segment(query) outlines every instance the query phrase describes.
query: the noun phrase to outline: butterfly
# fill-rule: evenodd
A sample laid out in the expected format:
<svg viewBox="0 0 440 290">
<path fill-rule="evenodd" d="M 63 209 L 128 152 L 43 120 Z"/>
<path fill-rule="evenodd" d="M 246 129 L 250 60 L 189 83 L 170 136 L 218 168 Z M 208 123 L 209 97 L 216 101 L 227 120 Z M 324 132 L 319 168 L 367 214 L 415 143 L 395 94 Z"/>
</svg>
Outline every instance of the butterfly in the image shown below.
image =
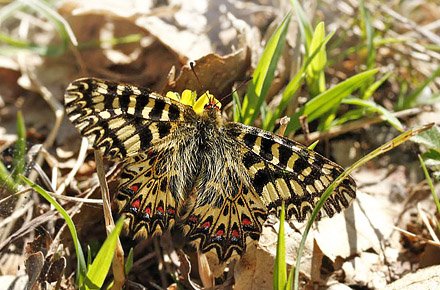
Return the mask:
<svg viewBox="0 0 440 290">
<path fill-rule="evenodd" d="M 199 251 L 217 258 L 220 264 L 242 255 L 249 244 L 259 239 L 264 221 L 270 213 L 279 213 L 283 200 L 286 206 L 286 217 L 302 222 L 314 208 L 324 191 L 343 171 L 340 166 L 299 143 L 258 128 L 224 120 L 221 114 L 218 102 L 211 96 L 201 110 L 141 87 L 92 78 L 84 78 L 72 82 L 66 90 L 65 97 L 66 112 L 70 120 L 86 138 L 109 159 L 123 162 L 124 166 L 120 175 L 119 186 L 115 196 L 120 214 L 125 214 L 127 229 L 131 235 L 148 237 L 159 235 L 175 226 L 180 227 L 185 235 L 194 243 Z M 348 206 L 355 197 L 356 185 L 352 177 L 347 177 L 332 193 L 321 210 L 320 215 L 332 216 Z"/>
</svg>

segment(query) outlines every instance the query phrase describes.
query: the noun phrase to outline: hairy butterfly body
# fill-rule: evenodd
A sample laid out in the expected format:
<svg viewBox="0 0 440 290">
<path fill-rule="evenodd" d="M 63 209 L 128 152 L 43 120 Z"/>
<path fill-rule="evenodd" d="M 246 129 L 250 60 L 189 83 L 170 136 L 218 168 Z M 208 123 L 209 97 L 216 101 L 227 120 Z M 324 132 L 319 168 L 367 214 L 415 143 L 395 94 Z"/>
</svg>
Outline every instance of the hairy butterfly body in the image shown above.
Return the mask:
<svg viewBox="0 0 440 290">
<path fill-rule="evenodd" d="M 221 264 L 243 253 L 248 243 L 258 240 L 267 214 L 280 210 L 281 202 L 285 200 L 287 217 L 302 221 L 314 208 L 320 197 L 333 180 L 343 172 L 342 168 L 324 157 L 291 140 L 257 128 L 223 120 L 215 99 L 211 99 L 203 111 L 195 113 L 193 107 L 138 87 L 91 78 L 83 78 L 70 84 L 65 93 L 65 106 L 69 118 L 84 136 L 108 158 L 125 162 L 116 196 L 120 213 L 126 214 L 129 233 L 135 235 L 150 236 L 161 233 L 176 225 L 182 228 L 185 234 L 195 243 L 201 252 L 215 255 Z M 347 207 L 355 197 L 356 182 L 347 177 L 334 191 L 324 205 L 320 215 L 332 216 Z"/>
</svg>

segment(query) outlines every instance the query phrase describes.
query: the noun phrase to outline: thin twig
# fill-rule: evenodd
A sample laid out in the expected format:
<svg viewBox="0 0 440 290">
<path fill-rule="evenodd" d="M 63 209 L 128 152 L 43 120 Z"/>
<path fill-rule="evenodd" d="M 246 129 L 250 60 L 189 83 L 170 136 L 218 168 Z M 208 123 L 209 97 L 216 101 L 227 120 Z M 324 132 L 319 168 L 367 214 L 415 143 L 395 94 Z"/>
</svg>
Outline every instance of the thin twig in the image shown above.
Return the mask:
<svg viewBox="0 0 440 290">
<path fill-rule="evenodd" d="M 63 195 L 58 194 L 51 192 L 48 191 L 49 194 L 53 197 L 64 200 L 68 201 L 85 203 L 88 204 L 95 204 L 102 205 L 103 203 L 102 199 L 96 199 L 82 198 L 74 197 Z"/>
<path fill-rule="evenodd" d="M 101 190 L 103 205 L 104 216 L 106 227 L 107 234 L 108 236 L 115 227 L 115 224 L 112 217 L 110 203 L 110 196 L 108 186 L 106 180 L 102 154 L 99 150 L 94 150 L 97 169 L 97 172 Z M 112 267 L 114 279 L 114 283 L 111 289 L 122 289 L 123 286 L 126 280 L 124 265 L 124 252 L 121 245 L 119 237 L 118 237 L 114 255 L 113 260 Z"/>
<path fill-rule="evenodd" d="M 290 118 L 286 116 L 285 116 L 281 118 L 280 123 L 280 127 L 278 131 L 278 133 L 280 136 L 284 136 L 285 132 L 286 129 L 289 122 L 290 122 Z"/>
<path fill-rule="evenodd" d="M 66 186 L 70 184 L 76 174 L 85 161 L 88 144 L 87 138 L 82 138 L 82 140 L 80 150 L 78 156 L 74 165 L 72 169 L 68 174 L 66 178 L 62 184 L 60 185 L 56 191 L 57 196 L 58 195 L 62 195 L 60 194 L 65 191 Z"/>
<path fill-rule="evenodd" d="M 405 230 L 399 228 L 395 226 L 392 226 L 392 228 L 398 231 L 407 236 L 413 237 L 413 238 L 424 241 L 429 244 L 433 245 L 437 247 L 440 247 L 440 243 L 438 243 L 434 241 L 427 239 L 423 237 L 418 236 L 412 233 Z"/>
<path fill-rule="evenodd" d="M 425 213 L 424 213 L 420 203 L 417 203 L 417 209 L 419 214 L 422 219 L 423 222 L 427 228 L 429 233 L 430 233 L 431 238 L 436 242 L 440 244 L 440 242 L 435 232 L 431 226 Z"/>
</svg>

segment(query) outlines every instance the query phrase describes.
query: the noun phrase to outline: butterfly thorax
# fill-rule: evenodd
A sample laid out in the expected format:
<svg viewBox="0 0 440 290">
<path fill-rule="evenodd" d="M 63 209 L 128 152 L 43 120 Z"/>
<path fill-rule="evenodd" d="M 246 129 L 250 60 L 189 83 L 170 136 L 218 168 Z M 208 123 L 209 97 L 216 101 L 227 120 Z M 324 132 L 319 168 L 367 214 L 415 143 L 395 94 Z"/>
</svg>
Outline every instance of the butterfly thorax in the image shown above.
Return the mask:
<svg viewBox="0 0 440 290">
<path fill-rule="evenodd" d="M 224 122 L 219 109 L 217 108 L 205 108 L 205 110 L 199 115 L 199 122 L 205 123 L 208 127 L 218 128 L 222 127 Z"/>
</svg>

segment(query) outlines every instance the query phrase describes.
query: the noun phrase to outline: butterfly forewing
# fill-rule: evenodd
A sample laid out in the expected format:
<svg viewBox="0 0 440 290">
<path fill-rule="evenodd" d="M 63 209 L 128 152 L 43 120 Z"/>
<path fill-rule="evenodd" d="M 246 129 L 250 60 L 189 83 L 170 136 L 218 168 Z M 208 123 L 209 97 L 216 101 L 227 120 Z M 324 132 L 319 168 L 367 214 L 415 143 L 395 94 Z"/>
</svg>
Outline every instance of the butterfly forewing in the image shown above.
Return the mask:
<svg viewBox="0 0 440 290">
<path fill-rule="evenodd" d="M 282 200 L 286 200 L 287 218 L 293 217 L 302 222 L 314 208 L 327 187 L 343 172 L 343 168 L 326 158 L 298 143 L 263 130 L 238 123 L 228 123 L 225 127 L 229 135 L 237 141 L 246 153 L 241 160 L 248 173 L 252 186 L 269 210 L 280 210 Z M 332 216 L 348 206 L 355 197 L 356 184 L 352 178 L 348 177 L 337 187 L 324 204 L 319 216 Z"/>
<path fill-rule="evenodd" d="M 181 123 L 190 122 L 194 117 L 194 112 L 191 107 L 149 91 L 143 88 L 91 78 L 84 78 L 73 82 L 68 86 L 65 96 L 65 104 L 68 117 L 84 136 L 88 137 L 93 146 L 101 150 L 105 156 L 121 160 L 138 154 L 164 139 L 176 131 Z"/>
</svg>

